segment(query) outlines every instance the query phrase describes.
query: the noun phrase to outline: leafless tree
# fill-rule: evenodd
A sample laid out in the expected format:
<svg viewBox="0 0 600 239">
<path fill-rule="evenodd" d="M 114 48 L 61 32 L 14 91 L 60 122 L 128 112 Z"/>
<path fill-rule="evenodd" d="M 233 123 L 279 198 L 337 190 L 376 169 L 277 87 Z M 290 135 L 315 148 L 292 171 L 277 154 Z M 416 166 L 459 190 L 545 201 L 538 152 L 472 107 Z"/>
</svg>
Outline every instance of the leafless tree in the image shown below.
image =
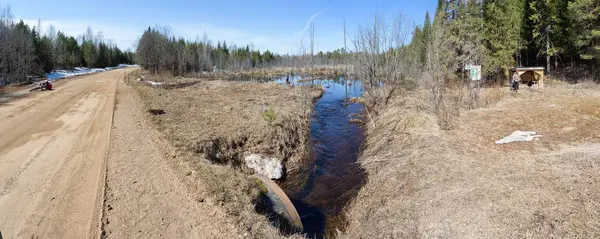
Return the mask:
<svg viewBox="0 0 600 239">
<path fill-rule="evenodd" d="M 311 71 L 314 67 L 314 56 L 315 58 L 314 51 L 314 39 L 315 35 L 314 29 L 315 31 L 315 25 L 314 20 L 312 20 L 310 26 L 310 57 Z"/>
<path fill-rule="evenodd" d="M 367 91 L 366 97 L 369 97 L 370 105 L 386 104 L 389 97 L 397 87 L 405 87 L 412 79 L 409 75 L 411 71 L 408 67 L 406 55 L 406 50 L 404 45 L 409 35 L 409 32 L 403 16 L 399 15 L 394 18 L 391 24 L 386 24 L 386 21 L 379 15 L 375 15 L 372 25 L 363 25 L 359 26 L 354 38 L 353 43 L 355 49 L 353 53 L 354 58 L 353 67 L 353 72 L 356 77 L 366 82 L 365 87 Z"/>
<path fill-rule="evenodd" d="M 0 85 L 3 85 L 27 80 L 28 74 L 36 68 L 34 64 L 35 59 L 32 35 L 32 30 L 25 24 L 22 21 L 16 24 L 15 23 L 12 18 L 10 7 L 2 8 L 0 5 Z"/>
<path fill-rule="evenodd" d="M 448 22 L 444 20 L 436 20 L 433 25 L 433 28 L 427 50 L 426 71 L 426 81 L 424 83 L 425 87 L 431 90 L 432 104 L 439 121 L 440 127 L 444 129 L 450 129 L 453 123 L 452 120 L 458 116 L 461 102 L 460 98 L 461 94 L 451 95 L 456 92 L 448 91 L 449 87 L 449 79 L 453 78 L 454 71 L 457 67 L 458 63 L 456 57 L 456 53 L 453 49 L 456 41 L 449 32 L 450 27 Z"/>
</svg>

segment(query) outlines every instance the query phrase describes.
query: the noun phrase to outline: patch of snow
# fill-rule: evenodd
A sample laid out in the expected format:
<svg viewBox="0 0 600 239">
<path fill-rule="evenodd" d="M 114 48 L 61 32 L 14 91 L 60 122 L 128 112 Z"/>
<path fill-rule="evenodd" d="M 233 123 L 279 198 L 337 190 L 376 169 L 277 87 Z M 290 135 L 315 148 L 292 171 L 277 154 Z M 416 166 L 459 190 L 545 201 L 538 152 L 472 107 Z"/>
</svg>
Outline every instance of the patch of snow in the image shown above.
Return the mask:
<svg viewBox="0 0 600 239">
<path fill-rule="evenodd" d="M 511 134 L 499 140 L 495 141 L 495 144 L 500 144 L 516 142 L 526 142 L 531 141 L 540 137 L 542 137 L 542 135 L 537 135 L 535 131 L 519 131 L 517 130 Z"/>
<path fill-rule="evenodd" d="M 282 161 L 275 157 L 271 158 L 257 154 L 251 154 L 245 157 L 246 165 L 250 168 L 254 169 L 256 173 L 264 175 L 272 179 L 278 179 L 282 177 L 283 173 L 283 167 L 281 162 Z"/>
<path fill-rule="evenodd" d="M 96 68 L 92 68 L 92 69 L 84 67 L 76 67 L 71 70 L 64 70 L 58 69 L 46 74 L 46 76 L 49 81 L 53 81 L 57 79 L 65 78 L 75 76 L 88 74 L 102 72 L 118 68 L 123 68 L 133 66 L 137 66 L 135 65 L 126 65 L 122 64 L 116 67 Z"/>
</svg>

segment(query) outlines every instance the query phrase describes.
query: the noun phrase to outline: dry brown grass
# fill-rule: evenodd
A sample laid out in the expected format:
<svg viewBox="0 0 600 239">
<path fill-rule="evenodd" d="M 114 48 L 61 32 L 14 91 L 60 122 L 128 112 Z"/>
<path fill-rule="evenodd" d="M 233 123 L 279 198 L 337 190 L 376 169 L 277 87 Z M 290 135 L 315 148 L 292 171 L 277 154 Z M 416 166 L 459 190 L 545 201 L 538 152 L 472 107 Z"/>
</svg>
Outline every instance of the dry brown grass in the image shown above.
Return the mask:
<svg viewBox="0 0 600 239">
<path fill-rule="evenodd" d="M 504 97 L 506 92 L 506 88 L 498 87 L 494 87 L 486 89 L 485 89 L 481 98 L 480 106 L 484 107 L 489 107 L 501 101 Z"/>
<path fill-rule="evenodd" d="M 311 110 L 311 102 L 306 102 L 299 88 L 295 89 L 273 83 L 256 83 L 217 81 L 189 80 L 179 80 L 161 87 L 142 86 L 137 88 L 142 96 L 148 103 L 148 109 L 163 109 L 167 114 L 151 116 L 159 129 L 169 136 L 175 146 L 191 152 L 206 154 L 208 159 L 224 164 L 239 166 L 239 160 L 244 152 L 261 153 L 276 156 L 283 159 L 298 160 L 293 156 L 299 156 L 297 150 L 302 150 L 308 126 L 307 120 Z M 265 120 L 264 114 L 271 109 L 274 114 L 274 122 Z M 218 152 L 209 152 L 214 146 Z M 207 155 L 212 153 L 219 153 L 219 155 Z"/>
<path fill-rule="evenodd" d="M 600 180 L 600 93 L 593 90 L 557 86 L 539 90 L 525 89 L 514 95 L 492 96 L 500 100 L 489 107 L 463 112 L 457 120 L 455 128 L 449 131 L 441 130 L 431 111 L 426 97 L 412 94 L 397 94 L 376 119 L 377 128 L 369 128 L 366 147 L 360 159 L 369 176 L 368 181 L 347 211 L 349 226 L 345 232 L 340 234 L 340 238 L 405 238 L 409 237 L 478 238 L 595 238 L 600 236 L 600 189 L 597 185 Z M 500 145 L 495 145 L 494 141 L 516 130 L 535 130 L 544 136 L 538 141 Z"/>
<path fill-rule="evenodd" d="M 304 80 L 328 78 L 334 78 L 340 75 L 344 72 L 345 68 L 344 66 L 317 66 L 313 68 L 293 68 L 289 67 L 269 68 L 258 68 L 232 72 L 225 71 L 213 72 L 201 76 L 214 80 L 239 79 L 251 80 L 253 79 L 258 80 L 268 78 L 274 78 L 284 76 L 288 74 L 306 76 L 311 78 L 307 78 Z"/>
<path fill-rule="evenodd" d="M 223 208 L 236 219 L 239 226 L 248 231 L 246 238 L 276 238 L 283 237 L 275 227 L 271 226 L 268 219 L 255 211 L 255 206 L 258 202 L 260 190 L 249 176 L 252 171 L 243 164 L 243 156 L 248 153 L 261 153 L 284 159 L 287 170 L 292 170 L 301 165 L 308 129 L 308 118 L 312 110 L 312 100 L 318 91 L 298 87 L 294 88 L 273 83 L 259 83 L 220 81 L 212 81 L 200 79 L 179 78 L 164 80 L 168 84 L 158 87 L 153 87 L 143 81 L 130 81 L 141 97 L 147 109 L 160 109 L 166 113 L 156 115 L 148 113 L 147 115 L 173 148 L 172 157 L 184 164 L 177 170 L 186 175 L 188 187 L 201 201 L 209 201 Z M 269 121 L 264 118 L 265 112 L 274 114 L 273 120 Z M 155 77 L 147 77 L 143 79 L 156 81 Z"/>
</svg>

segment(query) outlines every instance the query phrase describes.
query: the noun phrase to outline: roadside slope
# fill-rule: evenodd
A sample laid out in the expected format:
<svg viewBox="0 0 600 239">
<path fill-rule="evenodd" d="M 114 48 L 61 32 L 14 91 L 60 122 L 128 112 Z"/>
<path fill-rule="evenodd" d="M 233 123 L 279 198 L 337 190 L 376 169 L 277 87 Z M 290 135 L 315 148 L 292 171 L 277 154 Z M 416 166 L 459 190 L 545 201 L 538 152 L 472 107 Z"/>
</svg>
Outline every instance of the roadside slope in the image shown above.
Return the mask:
<svg viewBox="0 0 600 239">
<path fill-rule="evenodd" d="M 370 128 L 366 149 L 360 159 L 361 165 L 368 171 L 369 180 L 348 210 L 349 226 L 340 238 L 572 238 L 596 238 L 600 236 L 600 189 L 596 186 L 600 180 L 600 95 L 596 89 L 576 89 L 572 87 L 560 86 L 537 91 L 525 88 L 515 95 L 507 95 L 497 104 L 491 107 L 464 112 L 458 120 L 456 128 L 448 131 L 440 130 L 433 116 L 426 112 L 426 97 L 395 97 L 376 119 L 376 127 Z M 533 130 L 544 136 L 537 141 L 496 145 L 493 142 L 517 130 Z"/>
<path fill-rule="evenodd" d="M 238 238 L 243 236 L 243 232 L 239 231 L 234 222 L 227 217 L 218 206 L 189 193 L 174 171 L 169 158 L 165 157 L 160 148 L 160 143 L 154 129 L 148 126 L 145 121 L 137 93 L 123 82 L 119 81 L 117 95 L 117 103 L 114 115 L 114 122 L 107 168 L 106 194 L 103 219 L 104 238 Z"/>
</svg>

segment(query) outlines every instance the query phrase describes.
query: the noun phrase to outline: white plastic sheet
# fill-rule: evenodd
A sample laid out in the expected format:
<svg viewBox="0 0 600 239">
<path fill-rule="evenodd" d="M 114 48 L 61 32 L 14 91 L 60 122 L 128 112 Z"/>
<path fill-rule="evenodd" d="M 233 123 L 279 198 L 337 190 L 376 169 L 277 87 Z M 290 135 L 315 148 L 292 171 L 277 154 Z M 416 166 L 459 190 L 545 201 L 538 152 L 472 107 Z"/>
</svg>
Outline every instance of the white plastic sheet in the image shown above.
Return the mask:
<svg viewBox="0 0 600 239">
<path fill-rule="evenodd" d="M 495 141 L 496 144 L 502 144 L 516 142 L 526 142 L 531 141 L 540 137 L 542 137 L 542 135 L 537 135 L 535 131 L 519 131 L 517 130 L 511 134 L 499 140 Z"/>
</svg>

